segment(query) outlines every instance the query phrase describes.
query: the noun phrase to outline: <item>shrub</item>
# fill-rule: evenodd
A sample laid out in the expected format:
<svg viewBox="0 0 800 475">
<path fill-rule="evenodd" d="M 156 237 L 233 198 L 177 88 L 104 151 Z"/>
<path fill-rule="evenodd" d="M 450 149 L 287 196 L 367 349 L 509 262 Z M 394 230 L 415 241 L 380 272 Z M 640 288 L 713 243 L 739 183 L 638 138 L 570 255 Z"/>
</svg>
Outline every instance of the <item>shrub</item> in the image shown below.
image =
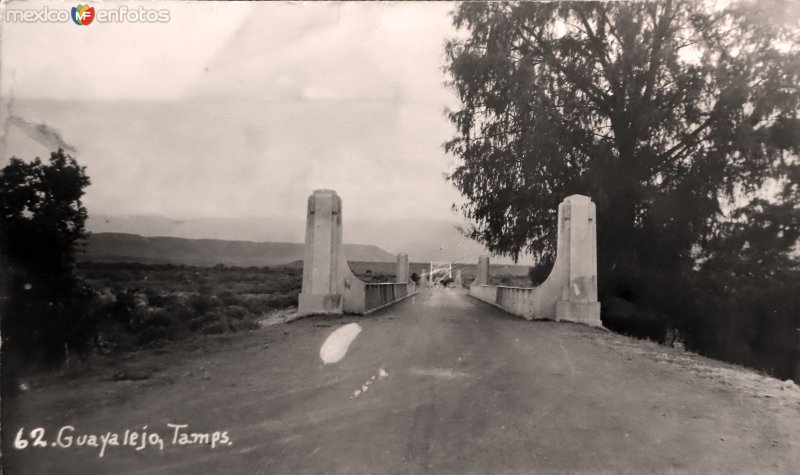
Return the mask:
<svg viewBox="0 0 800 475">
<path fill-rule="evenodd" d="M 530 267 L 528 273 L 528 277 L 530 280 L 532 286 L 539 286 L 547 279 L 554 265 L 554 260 L 552 258 L 546 259 L 536 263 L 534 266 Z"/>
<path fill-rule="evenodd" d="M 207 313 L 211 310 L 217 307 L 219 303 L 217 299 L 205 293 L 202 293 L 193 295 L 189 298 L 187 303 L 194 311 L 195 315 L 203 315 Z"/>
<path fill-rule="evenodd" d="M 620 298 L 609 298 L 601 305 L 603 326 L 613 331 L 635 337 L 664 343 L 668 327 L 667 321 L 663 315 L 651 310 L 640 308 L 635 304 Z"/>
<path fill-rule="evenodd" d="M 228 306 L 224 308 L 224 312 L 226 316 L 232 319 L 237 320 L 241 320 L 251 313 L 244 307 L 236 305 L 231 305 L 233 306 Z"/>
<path fill-rule="evenodd" d="M 227 290 L 218 294 L 217 297 L 220 303 L 227 306 L 234 305 L 238 303 L 238 299 L 236 295 L 231 290 Z"/>
<path fill-rule="evenodd" d="M 169 339 L 170 335 L 169 329 L 167 327 L 159 325 L 152 325 L 144 328 L 137 336 L 137 345 L 145 345 L 161 339 Z"/>
<path fill-rule="evenodd" d="M 225 333 L 228 328 L 227 322 L 218 320 L 213 322 L 208 323 L 201 328 L 201 333 L 206 334 L 218 334 Z"/>
</svg>

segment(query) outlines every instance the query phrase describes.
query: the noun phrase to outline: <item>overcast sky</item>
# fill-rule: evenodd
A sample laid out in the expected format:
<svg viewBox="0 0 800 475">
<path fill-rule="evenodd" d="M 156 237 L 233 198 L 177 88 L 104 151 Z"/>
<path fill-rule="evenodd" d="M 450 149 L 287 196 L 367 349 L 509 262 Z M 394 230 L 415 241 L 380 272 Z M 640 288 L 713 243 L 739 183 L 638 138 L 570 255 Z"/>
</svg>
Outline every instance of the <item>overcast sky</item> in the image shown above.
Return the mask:
<svg viewBox="0 0 800 475">
<path fill-rule="evenodd" d="M 154 214 L 179 218 L 236 216 L 304 217 L 306 196 L 315 188 L 335 188 L 343 198 L 345 216 L 362 219 L 384 217 L 458 219 L 449 206 L 459 195 L 442 177 L 453 163 L 441 146 L 454 132 L 442 111 L 458 103 L 443 84 L 444 42 L 455 34 L 448 14 L 453 3 L 191 3 L 144 3 L 148 9 L 169 9 L 169 23 L 98 23 L 82 26 L 71 23 L 2 24 L 2 117 L 17 116 L 31 123 L 45 123 L 76 149 L 79 161 L 88 168 L 92 183 L 84 200 L 91 214 Z M 13 155 L 27 159 L 48 153 L 18 126 L 6 127 L 4 161 Z M 12 3 L 5 8 L 37 8 L 43 3 Z M 121 3 L 95 2 L 96 10 L 118 8 Z M 50 8 L 70 8 L 73 4 L 50 2 Z"/>
</svg>

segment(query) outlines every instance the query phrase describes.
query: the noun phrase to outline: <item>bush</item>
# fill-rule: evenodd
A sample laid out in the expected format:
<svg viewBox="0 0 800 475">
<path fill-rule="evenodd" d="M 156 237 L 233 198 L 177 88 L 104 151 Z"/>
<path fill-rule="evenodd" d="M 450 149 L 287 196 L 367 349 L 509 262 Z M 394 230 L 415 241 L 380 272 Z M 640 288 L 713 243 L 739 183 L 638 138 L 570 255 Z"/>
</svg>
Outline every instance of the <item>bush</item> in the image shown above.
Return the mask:
<svg viewBox="0 0 800 475">
<path fill-rule="evenodd" d="M 225 333 L 228 329 L 227 322 L 218 320 L 206 324 L 200 329 L 201 333 L 206 334 L 218 334 Z"/>
<path fill-rule="evenodd" d="M 260 324 L 256 319 L 252 318 L 244 318 L 240 323 L 240 329 L 245 330 L 254 330 L 260 328 Z"/>
<path fill-rule="evenodd" d="M 153 325 L 144 328 L 137 336 L 137 345 L 145 345 L 153 342 L 157 340 L 166 339 L 170 339 L 170 333 L 168 327 L 157 325 Z"/>
<path fill-rule="evenodd" d="M 125 350 L 166 340 L 173 341 L 185 338 L 194 333 L 213 334 L 251 330 L 260 328 L 259 317 L 270 311 L 295 305 L 301 285 L 301 274 L 295 271 L 293 276 L 286 268 L 265 269 L 223 268 L 212 269 L 128 263 L 122 264 L 80 263 L 81 274 L 96 287 L 104 279 L 112 283 L 103 293 L 96 293 L 94 309 L 89 315 L 98 320 L 99 324 L 95 345 L 103 351 Z M 199 293 L 194 290 L 200 287 L 206 292 Z"/>
<path fill-rule="evenodd" d="M 539 262 L 530 268 L 528 272 L 528 277 L 530 280 L 532 286 L 539 286 L 547 279 L 554 265 L 554 261 L 552 259 L 546 259 Z"/>
<path fill-rule="evenodd" d="M 664 315 L 647 309 L 637 308 L 636 304 L 620 298 L 609 298 L 601 305 L 603 326 L 613 331 L 635 337 L 660 342 L 665 342 L 668 325 Z"/>
<path fill-rule="evenodd" d="M 224 308 L 224 312 L 226 316 L 232 319 L 237 320 L 241 320 L 251 313 L 244 307 L 236 305 L 232 305 Z"/>
<path fill-rule="evenodd" d="M 238 299 L 236 295 L 231 290 L 227 290 L 218 294 L 217 297 L 221 304 L 226 306 L 238 304 Z"/>
<path fill-rule="evenodd" d="M 211 310 L 217 307 L 219 303 L 217 299 L 205 293 L 195 294 L 188 298 L 188 306 L 193 309 L 195 315 L 203 315 L 207 313 Z"/>
</svg>

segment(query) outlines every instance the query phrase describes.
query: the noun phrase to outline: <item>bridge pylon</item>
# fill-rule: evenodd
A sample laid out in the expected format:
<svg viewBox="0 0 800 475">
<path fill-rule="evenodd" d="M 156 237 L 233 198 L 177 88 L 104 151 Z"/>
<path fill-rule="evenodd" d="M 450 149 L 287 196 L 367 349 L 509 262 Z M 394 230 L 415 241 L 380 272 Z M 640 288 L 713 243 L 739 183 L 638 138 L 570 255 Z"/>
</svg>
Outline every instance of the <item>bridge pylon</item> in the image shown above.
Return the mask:
<svg viewBox="0 0 800 475">
<path fill-rule="evenodd" d="M 366 314 L 398 301 L 416 292 L 416 285 L 408 280 L 408 254 L 400 254 L 397 259 L 397 282 L 376 284 L 363 282 L 353 274 L 346 259 L 342 239 L 342 204 L 340 198 L 334 190 L 317 190 L 308 198 L 306 237 L 303 270 L 302 290 L 298 298 L 298 315 L 351 313 L 358 314 Z"/>
<path fill-rule="evenodd" d="M 539 286 L 532 288 L 520 288 L 489 285 L 489 257 L 484 255 L 479 258 L 476 278 L 470 289 L 470 295 L 527 319 L 547 319 L 580 323 L 592 326 L 602 326 L 600 315 L 600 304 L 597 299 L 596 207 L 588 196 L 573 195 L 564 199 L 558 208 L 558 232 L 556 260 L 548 278 Z"/>
</svg>

